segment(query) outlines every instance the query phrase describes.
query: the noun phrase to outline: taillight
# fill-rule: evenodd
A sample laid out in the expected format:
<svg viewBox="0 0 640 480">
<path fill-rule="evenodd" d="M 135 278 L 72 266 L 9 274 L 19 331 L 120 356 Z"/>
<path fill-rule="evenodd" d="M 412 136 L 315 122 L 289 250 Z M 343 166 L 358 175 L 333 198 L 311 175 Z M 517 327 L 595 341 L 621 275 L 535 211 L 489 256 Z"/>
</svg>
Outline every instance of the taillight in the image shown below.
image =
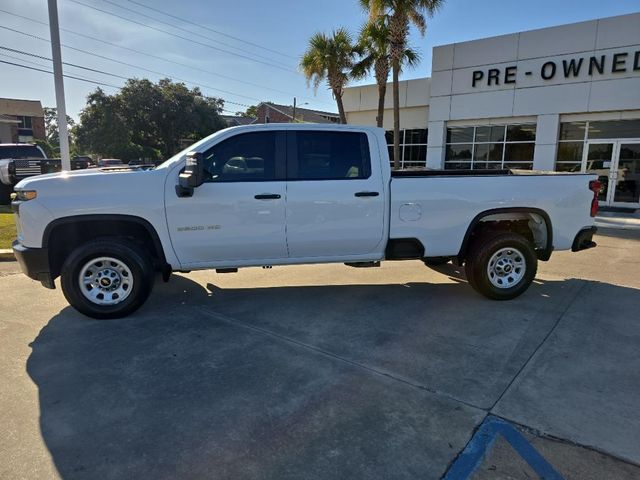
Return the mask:
<svg viewBox="0 0 640 480">
<path fill-rule="evenodd" d="M 591 208 L 590 213 L 591 217 L 596 217 L 598 211 L 599 205 L 598 196 L 602 188 L 602 183 L 598 180 L 594 180 L 589 182 L 589 189 L 594 192 L 594 196 L 591 203 Z"/>
</svg>

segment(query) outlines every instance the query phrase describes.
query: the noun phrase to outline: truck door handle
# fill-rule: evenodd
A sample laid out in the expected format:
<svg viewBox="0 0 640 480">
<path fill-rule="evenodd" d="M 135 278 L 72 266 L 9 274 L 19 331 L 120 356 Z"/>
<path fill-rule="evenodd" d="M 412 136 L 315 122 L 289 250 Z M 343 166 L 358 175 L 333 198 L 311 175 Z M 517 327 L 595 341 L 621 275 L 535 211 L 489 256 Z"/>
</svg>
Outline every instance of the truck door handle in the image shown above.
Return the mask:
<svg viewBox="0 0 640 480">
<path fill-rule="evenodd" d="M 361 192 L 359 192 L 355 193 L 355 196 L 358 197 L 374 197 L 379 195 L 379 192 L 363 191 Z"/>
<path fill-rule="evenodd" d="M 278 194 L 258 194 L 253 197 L 258 200 L 276 199 L 280 199 L 282 195 Z"/>
</svg>

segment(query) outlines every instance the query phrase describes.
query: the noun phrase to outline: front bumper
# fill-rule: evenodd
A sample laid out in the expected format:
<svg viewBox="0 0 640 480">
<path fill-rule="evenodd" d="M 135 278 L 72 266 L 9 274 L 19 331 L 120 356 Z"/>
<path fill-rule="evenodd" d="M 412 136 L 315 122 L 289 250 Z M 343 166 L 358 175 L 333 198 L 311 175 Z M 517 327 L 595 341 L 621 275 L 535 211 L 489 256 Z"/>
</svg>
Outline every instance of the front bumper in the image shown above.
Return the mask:
<svg viewBox="0 0 640 480">
<path fill-rule="evenodd" d="M 24 274 L 33 279 L 39 281 L 45 288 L 55 289 L 55 283 L 50 271 L 49 258 L 49 253 L 47 248 L 33 248 L 25 247 L 16 240 L 13 242 L 12 246 L 15 257 L 19 264 Z"/>
<path fill-rule="evenodd" d="M 580 230 L 576 236 L 573 242 L 571 251 L 575 252 L 595 247 L 597 244 L 592 240 L 593 236 L 597 231 L 597 227 L 593 226 Z"/>
</svg>

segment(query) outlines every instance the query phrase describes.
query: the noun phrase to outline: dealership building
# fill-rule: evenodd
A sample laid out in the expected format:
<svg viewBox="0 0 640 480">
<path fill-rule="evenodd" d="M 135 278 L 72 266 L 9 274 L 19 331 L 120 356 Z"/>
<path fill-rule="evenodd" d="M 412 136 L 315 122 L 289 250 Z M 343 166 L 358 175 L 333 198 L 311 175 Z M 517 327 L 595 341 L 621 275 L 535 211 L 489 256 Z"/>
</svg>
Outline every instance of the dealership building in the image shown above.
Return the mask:
<svg viewBox="0 0 640 480">
<path fill-rule="evenodd" d="M 600 197 L 606 205 L 640 208 L 640 13 L 637 13 L 435 47 L 433 51 L 431 77 L 400 82 L 402 168 L 423 167 L 438 169 L 492 169 L 511 168 L 573 172 L 596 172 L 606 185 Z M 376 125 L 378 94 L 376 85 L 346 88 L 343 98 L 349 124 Z M 391 86 L 388 86 L 385 106 L 384 128 L 391 131 L 393 123 Z M 388 143 L 393 144 L 393 136 L 388 132 Z"/>
</svg>

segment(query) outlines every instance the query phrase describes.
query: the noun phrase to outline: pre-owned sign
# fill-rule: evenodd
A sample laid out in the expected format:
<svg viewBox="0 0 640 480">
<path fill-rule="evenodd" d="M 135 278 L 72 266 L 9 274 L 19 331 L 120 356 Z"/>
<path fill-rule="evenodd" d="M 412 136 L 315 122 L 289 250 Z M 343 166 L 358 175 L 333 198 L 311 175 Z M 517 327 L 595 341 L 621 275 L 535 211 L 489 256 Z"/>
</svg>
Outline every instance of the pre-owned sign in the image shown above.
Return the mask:
<svg viewBox="0 0 640 480">
<path fill-rule="evenodd" d="M 544 80 L 550 80 L 561 74 L 566 78 L 578 77 L 581 73 L 587 72 L 589 76 L 600 75 L 610 72 L 614 74 L 632 71 L 640 71 L 640 50 L 633 52 L 621 52 L 583 57 L 559 60 L 551 60 L 544 62 L 536 73 Z M 507 84 L 516 84 L 518 67 L 514 64 L 500 68 L 491 68 L 486 70 L 474 70 L 472 74 L 472 87 L 484 84 L 488 86 Z M 527 70 L 524 74 L 528 76 L 534 75 L 534 70 Z"/>
</svg>

